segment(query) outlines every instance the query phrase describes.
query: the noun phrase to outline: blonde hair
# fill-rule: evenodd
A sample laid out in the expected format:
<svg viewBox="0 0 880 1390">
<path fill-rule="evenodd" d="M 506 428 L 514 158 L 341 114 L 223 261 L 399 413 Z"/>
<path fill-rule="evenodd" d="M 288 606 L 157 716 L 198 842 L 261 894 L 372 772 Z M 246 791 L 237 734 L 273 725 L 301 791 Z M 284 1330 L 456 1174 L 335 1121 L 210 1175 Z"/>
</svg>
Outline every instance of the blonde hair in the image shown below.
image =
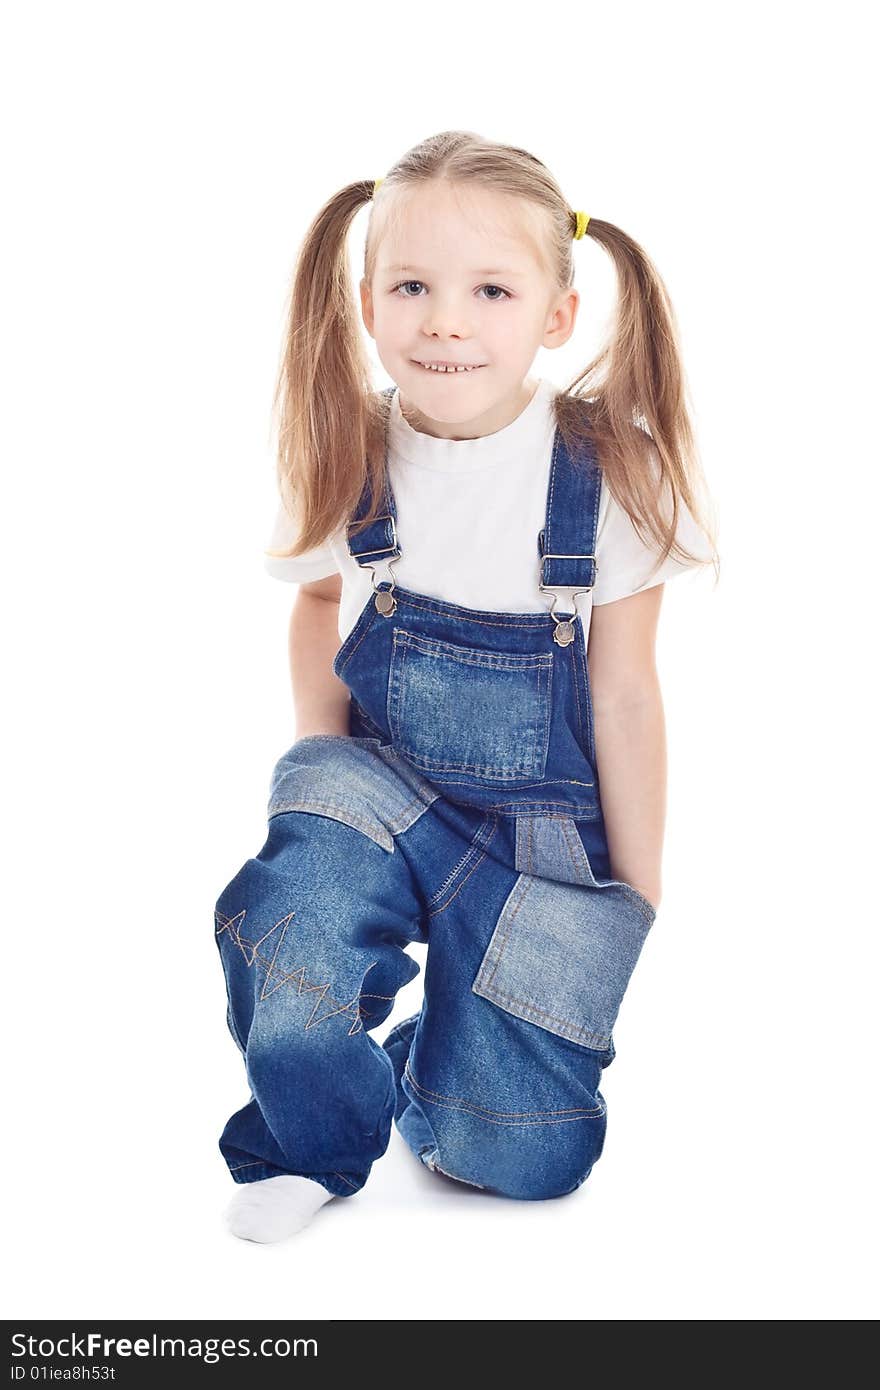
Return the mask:
<svg viewBox="0 0 880 1390">
<path fill-rule="evenodd" d="M 273 403 L 278 435 L 277 474 L 281 497 L 300 527 L 293 547 L 265 553 L 292 558 L 320 545 L 349 520 L 369 476 L 373 503 L 366 525 L 380 513 L 385 462 L 384 397 L 373 388 L 357 306 L 350 281 L 347 233 L 360 208 L 373 199 L 375 178 L 349 184 L 326 201 L 306 233 L 294 269 L 283 352 Z M 570 451 L 592 441 L 609 490 L 628 514 L 643 543 L 659 548 L 658 567 L 670 553 L 686 561 L 709 562 L 683 548 L 675 538 L 683 501 L 710 543 L 717 577 L 718 561 L 715 532 L 700 494 L 707 495 L 685 399 L 686 389 L 674 314 L 663 281 L 640 246 L 616 226 L 591 215 L 585 236 L 603 246 L 615 264 L 619 291 L 616 321 L 609 343 L 554 399 L 555 421 Z M 469 131 L 449 131 L 430 137 L 411 149 L 385 175 L 371 211 L 366 237 L 364 278 L 372 283 L 378 247 L 387 228 L 404 216 L 407 196 L 433 180 L 473 185 L 522 200 L 522 232 L 560 290 L 572 287 L 574 279 L 574 236 L 580 225 L 552 175 L 536 157 L 522 149 L 486 140 Z"/>
</svg>

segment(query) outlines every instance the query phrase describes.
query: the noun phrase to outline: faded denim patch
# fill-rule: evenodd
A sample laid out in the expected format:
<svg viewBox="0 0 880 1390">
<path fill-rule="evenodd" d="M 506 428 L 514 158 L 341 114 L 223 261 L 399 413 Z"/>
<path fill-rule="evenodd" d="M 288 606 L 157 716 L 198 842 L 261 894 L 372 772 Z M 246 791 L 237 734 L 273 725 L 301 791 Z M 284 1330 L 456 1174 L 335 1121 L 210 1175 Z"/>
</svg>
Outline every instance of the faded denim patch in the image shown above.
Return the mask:
<svg viewBox="0 0 880 1390">
<path fill-rule="evenodd" d="M 302 737 L 280 758 L 272 772 L 268 805 L 268 818 L 291 811 L 302 811 L 335 819 L 365 834 L 389 853 L 394 851 L 394 837 L 411 827 L 437 798 L 440 793 L 377 738 L 359 738 L 342 735 L 316 734 Z"/>
<path fill-rule="evenodd" d="M 595 886 L 596 881 L 582 840 L 573 817 L 558 814 L 537 814 L 518 817 L 516 824 L 515 866 L 518 871 L 565 882 Z"/>
<path fill-rule="evenodd" d="M 503 783 L 544 776 L 548 751 L 551 719 L 552 653 L 488 651 L 395 628 L 390 665 L 387 708 L 394 744 L 413 764 L 430 774 L 459 773 L 490 782 Z"/>
<path fill-rule="evenodd" d="M 617 881 L 580 886 L 521 873 L 506 901 L 471 989 L 511 1014 L 585 1047 L 604 1050 L 611 1046 L 611 1035 L 626 988 L 656 913 L 647 900 L 627 885 Z"/>
</svg>

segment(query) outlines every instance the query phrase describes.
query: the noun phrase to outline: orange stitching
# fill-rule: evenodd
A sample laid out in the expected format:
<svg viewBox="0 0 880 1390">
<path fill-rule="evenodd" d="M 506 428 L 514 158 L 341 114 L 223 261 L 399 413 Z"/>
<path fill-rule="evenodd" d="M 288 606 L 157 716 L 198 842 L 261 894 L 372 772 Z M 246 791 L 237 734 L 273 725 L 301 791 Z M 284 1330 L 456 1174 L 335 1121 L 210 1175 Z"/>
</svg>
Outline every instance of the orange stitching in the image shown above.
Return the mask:
<svg viewBox="0 0 880 1390">
<path fill-rule="evenodd" d="M 568 1114 L 583 1113 L 583 1107 L 568 1107 L 561 1109 L 518 1112 L 497 1111 L 480 1106 L 475 1102 L 462 1098 L 434 1091 L 418 1082 L 413 1072 L 408 1058 L 404 1067 L 413 1084 L 427 1095 L 453 1101 L 457 1103 L 470 1105 L 476 1109 L 482 1110 L 487 1114 L 506 1117 L 520 1118 L 524 1116 Z"/>
<path fill-rule="evenodd" d="M 514 920 L 520 909 L 530 887 L 530 880 L 525 876 L 521 881 L 520 894 L 513 909 L 507 913 L 506 931 L 503 932 L 496 948 L 497 956 L 490 975 L 485 983 L 487 988 L 490 986 L 499 966 L 510 935 L 510 931 Z"/>
<path fill-rule="evenodd" d="M 542 654 L 496 653 L 476 653 L 472 656 L 462 654 L 464 649 L 456 644 L 444 642 L 440 639 L 421 638 L 402 629 L 396 629 L 394 635 L 395 645 L 399 638 L 401 646 L 408 644 L 418 647 L 420 640 L 431 655 L 439 648 L 450 660 L 494 670 L 550 670 L 553 660 L 553 653 Z M 499 662 L 509 662 L 499 666 Z"/>
<path fill-rule="evenodd" d="M 573 820 L 569 817 L 557 817 L 561 822 L 561 831 L 567 847 L 575 872 L 580 875 L 578 882 L 583 886 L 589 886 L 593 884 L 594 878 L 587 853 Z"/>
<path fill-rule="evenodd" d="M 360 997 L 389 1000 L 396 996 L 366 993 L 343 1004 L 329 993 L 330 981 L 323 984 L 306 984 L 304 965 L 289 971 L 277 970 L 275 964 L 280 946 L 293 913 L 275 923 L 255 945 L 242 936 L 235 924 L 246 917 L 246 908 L 232 918 L 226 919 L 215 935 L 228 931 L 230 938 L 241 950 L 248 969 L 257 961 L 267 970 L 261 989 L 260 998 L 261 1003 L 283 985 L 296 983 L 298 996 L 308 992 L 321 991 L 310 1016 L 303 1027 L 307 1029 L 339 1013 L 347 1012 L 355 1008 L 357 1012 L 354 1024 L 349 1030 L 349 1037 L 362 1031 L 362 1017 L 372 1017 L 371 1011 L 361 1008 L 359 1001 Z M 271 962 L 258 952 L 257 947 L 279 928 L 283 928 Z M 318 1011 L 327 996 L 338 1007 L 316 1019 Z M 266 989 L 267 983 L 276 976 L 280 977 L 270 990 Z M 222 920 L 223 914 L 215 910 L 215 919 Z M 375 961 L 370 964 L 364 976 L 375 965 Z M 252 952 L 250 960 L 247 955 L 248 946 Z"/>
<path fill-rule="evenodd" d="M 594 1118 L 605 1114 L 605 1106 L 599 1105 L 592 1109 L 572 1108 L 555 1111 L 513 1112 L 502 1112 L 490 1111 L 467 1100 L 447 1096 L 427 1090 L 416 1080 L 407 1062 L 405 1068 L 408 1077 L 415 1090 L 428 1102 L 443 1108 L 462 1109 L 485 1122 L 500 1125 L 551 1124 L 571 1122 L 587 1118 Z M 493 1119 L 492 1116 L 502 1117 Z"/>
<path fill-rule="evenodd" d="M 440 901 L 444 895 L 455 882 L 459 874 L 465 867 L 471 857 L 484 847 L 482 840 L 490 826 L 490 817 L 485 817 L 481 822 L 477 830 L 457 864 L 447 876 L 441 886 L 427 901 L 426 905 L 430 908 L 432 904 Z M 489 843 L 494 830 L 486 838 L 485 843 Z"/>
<path fill-rule="evenodd" d="M 591 1038 L 603 1038 L 607 1036 L 590 1030 L 578 1027 L 567 1019 L 552 1015 L 540 1009 L 529 1001 L 518 999 L 494 988 L 491 995 L 499 1001 L 503 1000 L 509 1004 L 517 1004 L 550 1021 L 564 1025 L 572 1031 Z M 609 1045 L 603 1041 L 599 1044 L 593 1044 L 597 1050 L 602 1050 Z"/>
<path fill-rule="evenodd" d="M 429 919 L 435 916 L 440 915 L 448 909 L 470 878 L 486 857 L 486 851 L 497 829 L 497 820 L 492 824 L 492 829 L 482 848 L 482 852 L 468 871 L 461 879 L 455 890 L 441 907 L 427 914 Z"/>
</svg>

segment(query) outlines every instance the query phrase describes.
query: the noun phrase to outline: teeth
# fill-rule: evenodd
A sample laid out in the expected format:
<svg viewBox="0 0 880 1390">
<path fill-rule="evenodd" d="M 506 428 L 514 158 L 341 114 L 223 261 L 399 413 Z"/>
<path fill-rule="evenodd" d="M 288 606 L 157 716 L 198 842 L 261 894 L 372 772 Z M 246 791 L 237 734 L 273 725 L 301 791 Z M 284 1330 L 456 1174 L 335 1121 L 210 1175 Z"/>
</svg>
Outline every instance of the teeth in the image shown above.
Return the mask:
<svg viewBox="0 0 880 1390">
<path fill-rule="evenodd" d="M 426 370 L 444 373 L 467 372 L 478 369 L 475 367 L 467 367 L 463 366 L 457 367 L 448 367 L 440 365 L 435 365 L 424 363 L 420 363 Z"/>
</svg>

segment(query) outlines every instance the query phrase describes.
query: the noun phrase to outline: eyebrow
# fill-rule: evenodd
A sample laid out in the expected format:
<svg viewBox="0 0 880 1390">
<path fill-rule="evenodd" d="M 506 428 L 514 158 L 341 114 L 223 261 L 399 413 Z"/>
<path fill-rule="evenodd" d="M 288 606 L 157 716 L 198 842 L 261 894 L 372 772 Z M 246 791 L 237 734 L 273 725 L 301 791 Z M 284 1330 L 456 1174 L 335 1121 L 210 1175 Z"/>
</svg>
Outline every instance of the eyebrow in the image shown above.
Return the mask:
<svg viewBox="0 0 880 1390">
<path fill-rule="evenodd" d="M 497 275 L 511 277 L 523 276 L 525 272 L 508 268 L 477 269 L 469 273 L 477 275 L 493 276 Z M 409 271 L 420 273 L 425 273 L 424 268 L 403 264 L 382 266 L 380 273 L 395 273 Z"/>
</svg>

